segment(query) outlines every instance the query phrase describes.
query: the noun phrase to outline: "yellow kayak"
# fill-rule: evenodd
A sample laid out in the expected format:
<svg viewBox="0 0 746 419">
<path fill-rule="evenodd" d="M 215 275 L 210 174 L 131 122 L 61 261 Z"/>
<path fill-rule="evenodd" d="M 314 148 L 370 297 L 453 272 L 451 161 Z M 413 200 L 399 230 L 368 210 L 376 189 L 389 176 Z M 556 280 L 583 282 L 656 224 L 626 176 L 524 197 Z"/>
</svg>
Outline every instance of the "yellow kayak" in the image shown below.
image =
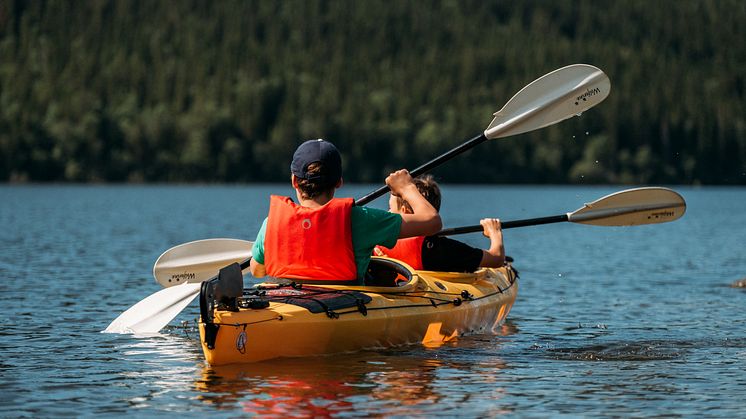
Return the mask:
<svg viewBox="0 0 746 419">
<path fill-rule="evenodd" d="M 483 269 L 473 273 L 451 273 L 413 270 L 407 265 L 394 259 L 373 257 L 364 286 L 289 284 L 262 284 L 244 290 L 239 265 L 222 270 L 216 279 L 203 283 L 200 295 L 200 339 L 207 362 L 212 365 L 255 362 L 280 357 L 297 357 L 329 354 L 420 343 L 427 344 L 447 341 L 467 333 L 491 332 L 504 321 L 516 299 L 517 291 L 517 273 L 511 266 Z"/>
</svg>

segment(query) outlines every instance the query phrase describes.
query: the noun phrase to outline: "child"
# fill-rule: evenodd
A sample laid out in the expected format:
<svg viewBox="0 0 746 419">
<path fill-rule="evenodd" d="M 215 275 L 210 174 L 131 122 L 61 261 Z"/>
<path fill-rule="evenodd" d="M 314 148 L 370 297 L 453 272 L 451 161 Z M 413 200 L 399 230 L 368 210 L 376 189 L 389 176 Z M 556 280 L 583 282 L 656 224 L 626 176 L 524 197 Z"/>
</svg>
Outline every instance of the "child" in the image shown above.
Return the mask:
<svg viewBox="0 0 746 419">
<path fill-rule="evenodd" d="M 499 267 L 505 265 L 505 255 L 500 220 L 487 218 L 480 221 L 483 228 L 483 234 L 490 239 L 490 248 L 483 250 L 469 246 L 461 242 L 444 237 L 436 236 L 419 236 L 401 240 L 392 248 L 377 246 L 375 254 L 388 256 L 402 261 L 419 270 L 445 271 L 452 272 L 472 272 L 481 267 Z M 413 180 L 422 195 L 439 211 L 441 200 L 440 188 L 431 175 L 424 175 Z M 392 194 L 389 201 L 390 212 L 402 214 L 407 214 L 413 211 L 406 198 Z"/>
<path fill-rule="evenodd" d="M 386 182 L 393 194 L 407 200 L 413 210 L 406 214 L 398 214 L 376 209 L 355 206 L 352 198 L 334 198 L 335 190 L 342 186 L 341 156 L 333 144 L 323 140 L 310 140 L 300 145 L 294 154 L 291 166 L 291 183 L 296 192 L 297 204 L 288 197 L 271 196 L 269 214 L 258 234 L 254 244 L 250 271 L 256 277 L 269 276 L 299 280 L 303 282 L 361 284 L 375 245 L 394 246 L 397 239 L 434 234 L 443 226 L 437 210 L 420 194 L 407 170 L 398 170 L 387 177 Z"/>
</svg>

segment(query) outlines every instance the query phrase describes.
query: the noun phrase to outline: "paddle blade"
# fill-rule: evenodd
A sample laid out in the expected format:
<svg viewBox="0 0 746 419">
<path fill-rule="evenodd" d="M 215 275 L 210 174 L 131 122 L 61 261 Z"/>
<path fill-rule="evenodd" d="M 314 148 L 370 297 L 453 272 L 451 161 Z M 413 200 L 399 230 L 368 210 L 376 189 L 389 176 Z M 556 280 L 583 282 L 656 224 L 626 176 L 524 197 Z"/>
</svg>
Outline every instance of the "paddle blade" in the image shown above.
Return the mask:
<svg viewBox="0 0 746 419">
<path fill-rule="evenodd" d="M 611 86 L 608 77 L 599 69 L 593 66 L 584 64 L 575 64 L 558 69 L 543 76 L 526 86 L 512 97 L 501 110 L 494 114 L 494 118 L 484 133 L 488 139 L 500 138 L 515 135 L 548 126 L 580 114 L 598 104 L 608 96 Z"/>
<path fill-rule="evenodd" d="M 235 262 L 240 263 L 250 258 L 253 243 L 248 240 L 224 239 L 209 239 L 190 242 L 172 248 L 163 253 L 156 262 L 153 269 L 153 274 L 157 282 L 165 288 L 184 283 L 198 283 L 210 279 L 216 275 L 220 269 Z"/>
<path fill-rule="evenodd" d="M 201 283 L 185 283 L 182 285 L 163 289 L 153 294 L 134 305 L 119 316 L 105 329 L 102 333 L 157 333 L 179 314 L 200 292 Z"/>
<path fill-rule="evenodd" d="M 629 226 L 660 223 L 673 221 L 684 215 L 686 208 L 686 204 L 682 196 L 671 189 L 659 187 L 644 187 L 617 192 L 606 196 L 584 206 L 568 215 L 568 221 L 578 223 L 603 226 Z"/>
</svg>

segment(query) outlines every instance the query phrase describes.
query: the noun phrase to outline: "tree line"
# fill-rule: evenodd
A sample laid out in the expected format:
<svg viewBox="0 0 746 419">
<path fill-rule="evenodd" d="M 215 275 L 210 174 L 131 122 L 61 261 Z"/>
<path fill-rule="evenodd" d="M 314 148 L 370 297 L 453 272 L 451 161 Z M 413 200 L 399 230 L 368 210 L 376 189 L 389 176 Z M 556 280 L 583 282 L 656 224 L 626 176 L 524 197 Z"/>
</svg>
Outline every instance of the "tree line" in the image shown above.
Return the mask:
<svg viewBox="0 0 746 419">
<path fill-rule="evenodd" d="M 604 2 L 587 0 L 461 1 L 342 1 L 306 0 L 264 1 L 148 1 L 0 0 L 0 181 L 141 182 L 255 182 L 287 180 L 291 153 L 303 139 L 324 138 L 334 142 L 343 153 L 346 181 L 378 182 L 394 168 L 417 166 L 484 130 L 498 109 L 520 88 L 549 71 L 573 63 L 590 63 L 604 70 L 613 84 L 609 98 L 583 115 L 538 131 L 487 143 L 437 169 L 435 175 L 443 181 L 513 183 L 746 184 L 746 45 L 746 3 L 739 0 L 624 1 Z"/>
</svg>

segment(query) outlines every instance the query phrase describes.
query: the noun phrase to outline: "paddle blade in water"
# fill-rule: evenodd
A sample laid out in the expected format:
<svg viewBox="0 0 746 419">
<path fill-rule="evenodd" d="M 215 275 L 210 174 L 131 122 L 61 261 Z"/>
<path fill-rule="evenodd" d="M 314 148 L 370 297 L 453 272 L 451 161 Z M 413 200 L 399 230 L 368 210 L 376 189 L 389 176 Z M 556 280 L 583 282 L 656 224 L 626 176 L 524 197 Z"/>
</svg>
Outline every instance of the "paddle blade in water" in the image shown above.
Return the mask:
<svg viewBox="0 0 746 419">
<path fill-rule="evenodd" d="M 519 134 L 545 127 L 580 114 L 598 104 L 608 96 L 611 86 L 608 77 L 599 69 L 593 66 L 585 64 L 574 64 L 556 70 L 543 76 L 526 86 L 512 97 L 501 110 L 494 114 L 494 118 L 484 133 L 488 139 L 500 138 Z"/>
<path fill-rule="evenodd" d="M 201 283 L 186 283 L 179 286 L 163 289 L 142 300 L 118 316 L 103 332 L 108 333 L 157 333 L 182 311 L 199 294 Z"/>
<path fill-rule="evenodd" d="M 153 274 L 157 282 L 164 287 L 169 287 L 187 282 L 192 283 L 198 283 L 214 277 L 220 269 L 235 262 L 240 263 L 250 258 L 253 242 L 235 239 L 209 239 L 190 242 L 172 248 L 163 253 L 156 262 L 153 269 Z"/>
<path fill-rule="evenodd" d="M 660 223 L 673 221 L 684 215 L 686 208 L 686 204 L 682 196 L 671 189 L 659 187 L 646 187 L 627 190 L 608 195 L 568 214 L 568 221 L 578 223 L 603 226 L 629 226 Z"/>
</svg>

